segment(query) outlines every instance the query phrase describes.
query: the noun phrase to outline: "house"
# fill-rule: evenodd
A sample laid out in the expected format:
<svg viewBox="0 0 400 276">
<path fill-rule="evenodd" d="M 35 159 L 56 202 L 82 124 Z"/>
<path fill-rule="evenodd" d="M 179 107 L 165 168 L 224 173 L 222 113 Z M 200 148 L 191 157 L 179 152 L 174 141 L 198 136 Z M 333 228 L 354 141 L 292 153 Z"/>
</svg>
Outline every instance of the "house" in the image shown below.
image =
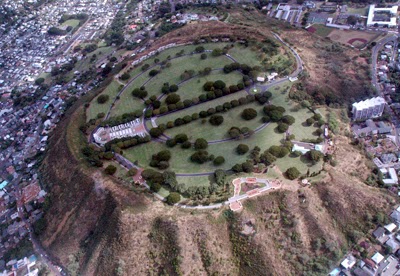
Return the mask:
<svg viewBox="0 0 400 276">
<path fill-rule="evenodd" d="M 395 253 L 400 247 L 400 245 L 396 239 L 392 237 L 390 237 L 388 241 L 384 244 L 387 246 L 391 248 L 393 253 Z"/>
<path fill-rule="evenodd" d="M 382 255 L 378 252 L 376 252 L 372 257 L 371 259 L 374 263 L 378 265 L 384 260 L 384 256 Z"/>
<path fill-rule="evenodd" d="M 356 263 L 356 259 L 353 255 L 348 255 L 341 263 L 341 265 L 344 269 L 348 270 L 352 268 Z"/>
<path fill-rule="evenodd" d="M 379 227 L 371 234 L 375 237 L 374 238 L 378 239 L 381 238 L 385 236 L 385 229 L 383 227 Z"/>
<path fill-rule="evenodd" d="M 396 222 L 394 223 L 400 224 L 400 212 L 398 210 L 394 210 L 390 215 L 390 217 Z"/>
<path fill-rule="evenodd" d="M 385 229 L 390 233 L 391 233 L 396 229 L 396 225 L 394 223 L 390 223 L 390 224 L 384 226 Z"/>
</svg>

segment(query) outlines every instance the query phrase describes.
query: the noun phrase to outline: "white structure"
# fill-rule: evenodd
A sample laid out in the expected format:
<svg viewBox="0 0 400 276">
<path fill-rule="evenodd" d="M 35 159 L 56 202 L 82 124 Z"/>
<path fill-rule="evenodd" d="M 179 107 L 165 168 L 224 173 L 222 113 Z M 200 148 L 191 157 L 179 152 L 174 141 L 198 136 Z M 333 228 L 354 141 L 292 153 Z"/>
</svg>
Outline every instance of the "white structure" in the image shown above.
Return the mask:
<svg viewBox="0 0 400 276">
<path fill-rule="evenodd" d="M 394 7 L 382 8 L 375 8 L 375 5 L 370 5 L 367 21 L 367 27 L 372 27 L 376 24 L 379 26 L 397 27 L 397 16 L 398 6 L 396 5 L 392 6 Z"/>
<path fill-rule="evenodd" d="M 383 175 L 383 179 L 381 180 L 386 184 L 398 184 L 398 179 L 397 174 L 394 168 L 390 168 L 388 169 L 384 168 L 380 169 L 380 170 Z"/>
<path fill-rule="evenodd" d="M 384 110 L 385 104 L 386 104 L 385 100 L 381 97 L 377 97 L 356 103 L 353 103 L 352 107 L 353 119 L 354 120 L 359 120 L 368 119 L 381 116 Z"/>
<path fill-rule="evenodd" d="M 354 256 L 352 255 L 347 256 L 341 263 L 341 266 L 347 270 L 351 269 L 356 263 L 356 260 Z"/>
<path fill-rule="evenodd" d="M 378 252 L 374 255 L 373 255 L 371 259 L 378 265 L 379 265 L 379 264 L 383 259 L 384 261 L 384 256 L 383 256 Z"/>
</svg>

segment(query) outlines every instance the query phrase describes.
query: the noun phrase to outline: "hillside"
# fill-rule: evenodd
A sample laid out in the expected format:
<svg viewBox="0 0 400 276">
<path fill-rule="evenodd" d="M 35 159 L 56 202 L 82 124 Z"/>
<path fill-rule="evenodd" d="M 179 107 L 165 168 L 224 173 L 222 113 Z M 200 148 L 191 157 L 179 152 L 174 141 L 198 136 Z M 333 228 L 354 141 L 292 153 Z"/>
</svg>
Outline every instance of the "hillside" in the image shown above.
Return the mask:
<svg viewBox="0 0 400 276">
<path fill-rule="evenodd" d="M 376 213 L 387 211 L 394 200 L 387 192 L 364 184 L 367 174 L 358 172 L 368 172 L 367 161 L 346 137 L 338 135 L 335 139 L 337 167 L 325 165 L 326 177 L 309 187 L 302 187 L 295 181 L 288 181 L 284 189 L 246 201 L 242 213 L 234 214 L 226 209 L 210 211 L 191 211 L 168 206 L 155 199 L 141 188 L 126 184 L 103 174 L 96 168 L 88 167 L 81 156 L 80 148 L 85 142 L 78 126 L 85 121 L 83 106 L 85 101 L 81 100 L 70 109 L 51 137 L 48 152 L 41 168 L 42 180 L 50 189 L 52 206 L 45 216 L 47 227 L 40 237 L 43 244 L 53 256 L 57 257 L 72 275 L 296 275 L 311 273 L 324 274 L 362 233 L 367 233 L 373 225 L 372 219 Z M 347 95 L 346 101 L 365 92 L 356 92 L 348 96 L 342 89 L 345 84 L 322 70 L 323 65 L 337 58 L 337 64 L 344 72 L 357 71 L 363 62 L 355 62 L 345 65 L 347 58 L 353 59 L 358 55 L 352 50 L 346 49 L 346 55 L 340 52 L 325 50 L 331 44 L 303 31 L 290 28 L 279 33 L 299 50 L 310 76 L 305 82 L 307 87 L 324 85 L 331 90 L 324 95 Z M 232 13 L 232 20 L 253 20 L 254 24 L 232 25 L 225 23 L 209 23 L 190 25 L 163 36 L 158 45 L 165 45 L 171 42 L 185 42 L 201 35 L 230 35 L 262 39 L 269 35 L 271 26 L 258 15 L 250 19 L 245 15 Z M 243 228 L 256 230 L 254 234 L 247 236 L 240 233 Z M 362 87 L 363 81 L 354 80 L 353 88 Z M 308 50 L 315 43 L 323 46 Z"/>
</svg>

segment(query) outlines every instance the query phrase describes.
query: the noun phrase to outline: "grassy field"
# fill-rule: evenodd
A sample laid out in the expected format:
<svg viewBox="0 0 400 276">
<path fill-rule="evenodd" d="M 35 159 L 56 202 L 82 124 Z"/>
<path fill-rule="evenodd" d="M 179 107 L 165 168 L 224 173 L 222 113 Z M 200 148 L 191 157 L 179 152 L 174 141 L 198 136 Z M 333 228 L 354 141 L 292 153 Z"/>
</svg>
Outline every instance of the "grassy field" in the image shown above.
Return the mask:
<svg viewBox="0 0 400 276">
<path fill-rule="evenodd" d="M 74 28 L 78 26 L 80 21 L 76 19 L 71 19 L 66 21 L 60 26 L 70 26 Z"/>
<path fill-rule="evenodd" d="M 207 67 L 209 67 L 213 69 L 220 68 L 227 64 L 230 64 L 232 61 L 225 56 L 213 57 L 208 54 L 210 56 L 205 60 L 201 60 L 199 53 L 191 56 L 187 56 L 171 60 L 171 67 L 167 68 L 163 70 L 146 84 L 147 91 L 149 92 L 149 96 L 154 95 L 160 95 L 161 91 L 162 85 L 167 82 L 171 84 L 177 84 L 181 82 L 180 76 L 186 70 L 194 70 L 196 75 L 200 69 L 201 70 Z M 144 74 L 148 76 L 148 72 Z"/>
<path fill-rule="evenodd" d="M 109 95 L 109 100 L 105 103 L 100 105 L 97 101 L 98 96 L 94 98 L 92 102 L 91 101 L 90 106 L 87 110 L 87 120 L 93 119 L 96 118 L 97 114 L 102 112 L 106 113 L 109 109 L 110 105 L 116 96 L 117 95 L 120 84 L 116 81 L 112 81 L 100 95 Z"/>
<path fill-rule="evenodd" d="M 358 14 L 364 16 L 368 14 L 369 7 L 367 6 L 368 7 L 360 8 L 348 8 L 348 13 L 351 14 Z"/>
<path fill-rule="evenodd" d="M 212 101 L 199 104 L 186 109 L 182 110 L 163 116 L 157 118 L 157 124 L 161 124 L 162 123 L 166 124 L 169 121 L 174 121 L 176 118 L 183 117 L 186 115 L 190 115 L 194 113 L 199 113 L 200 111 L 207 110 L 208 108 L 223 104 L 227 101 L 229 101 L 243 97 L 244 97 L 248 94 L 244 91 L 241 91 L 224 97 L 218 98 Z"/>
<path fill-rule="evenodd" d="M 326 37 L 331 33 L 333 29 L 329 27 L 324 26 L 326 25 L 319 24 L 315 24 L 311 26 L 317 30 L 314 33 L 322 37 Z"/>
<path fill-rule="evenodd" d="M 180 95 L 182 101 L 186 99 L 191 99 L 200 95 L 205 92 L 202 87 L 205 82 L 210 81 L 214 81 L 221 80 L 225 82 L 227 86 L 231 85 L 235 85 L 240 82 L 241 82 L 243 77 L 240 73 L 235 71 L 228 74 L 226 74 L 221 71 L 214 71 L 209 74 L 211 75 L 203 76 L 198 76 L 191 79 L 181 84 L 177 93 Z"/>
</svg>

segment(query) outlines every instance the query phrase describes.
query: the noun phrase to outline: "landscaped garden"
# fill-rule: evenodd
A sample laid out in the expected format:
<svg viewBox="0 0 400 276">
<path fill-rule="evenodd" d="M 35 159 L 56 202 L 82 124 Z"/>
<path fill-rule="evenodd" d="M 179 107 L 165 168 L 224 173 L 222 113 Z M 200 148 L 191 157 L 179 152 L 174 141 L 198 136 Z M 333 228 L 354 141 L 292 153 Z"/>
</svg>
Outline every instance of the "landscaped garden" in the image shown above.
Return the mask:
<svg viewBox="0 0 400 276">
<path fill-rule="evenodd" d="M 276 72 L 283 76 L 292 68 L 281 68 L 287 57 L 280 56 L 279 43 L 267 41 L 263 44 L 256 44 L 248 47 L 237 43 L 216 43 L 182 46 L 164 51 L 133 68 L 128 68 L 125 81 L 114 81 L 87 106 L 87 120 L 107 118 L 100 124 L 104 126 L 125 123 L 136 118 L 142 120 L 149 137 L 141 138 L 136 137 L 119 139 L 108 142 L 105 146 L 106 154 L 109 150 L 120 154 L 144 170 L 142 175 L 153 191 L 166 193 L 166 189 L 178 192 L 186 197 L 201 199 L 213 193 L 215 201 L 225 198 L 229 192 L 229 186 L 226 182 L 227 176 L 233 173 L 251 173 L 258 167 L 276 164 L 282 172 L 291 171 L 291 167 L 297 167 L 301 174 L 317 173 L 321 168 L 319 160 L 313 160 L 296 152 L 291 153 L 294 141 L 302 141 L 319 144 L 322 140 L 322 128 L 325 119 L 308 106 L 288 100 L 292 83 L 287 80 L 275 85 L 271 83 L 257 84 L 256 79 L 261 74 Z M 106 116 L 111 106 L 109 117 Z"/>
</svg>

